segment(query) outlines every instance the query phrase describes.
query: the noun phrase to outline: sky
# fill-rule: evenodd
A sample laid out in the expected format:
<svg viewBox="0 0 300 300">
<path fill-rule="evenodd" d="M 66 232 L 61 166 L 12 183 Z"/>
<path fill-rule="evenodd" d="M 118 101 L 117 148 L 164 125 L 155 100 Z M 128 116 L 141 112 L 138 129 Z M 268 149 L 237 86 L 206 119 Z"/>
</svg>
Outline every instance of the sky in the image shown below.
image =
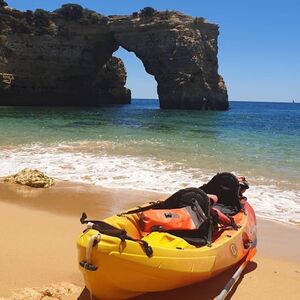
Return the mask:
<svg viewBox="0 0 300 300">
<path fill-rule="evenodd" d="M 71 0 L 67 1 L 59 0 L 6 0 L 10 7 L 22 10 L 41 8 L 51 11 L 66 3 L 76 3 L 105 15 L 118 14 L 130 14 L 147 6 L 151 6 L 157 10 L 177 10 L 194 17 L 198 16 L 205 17 L 208 21 L 219 24 L 220 32 L 218 43 L 219 51 L 218 55 L 219 65 L 219 72 L 224 78 L 228 90 L 229 100 L 252 101 L 269 101 L 290 102 L 294 100 L 300 103 L 300 0 L 182 0 L 154 0 L 150 1 L 142 0 Z M 133 98 L 158 98 L 156 90 L 157 85 L 154 77 L 146 73 L 142 63 L 135 55 L 120 48 L 114 55 L 119 57 L 124 61 L 128 76 L 126 85 L 131 89 Z"/>
</svg>

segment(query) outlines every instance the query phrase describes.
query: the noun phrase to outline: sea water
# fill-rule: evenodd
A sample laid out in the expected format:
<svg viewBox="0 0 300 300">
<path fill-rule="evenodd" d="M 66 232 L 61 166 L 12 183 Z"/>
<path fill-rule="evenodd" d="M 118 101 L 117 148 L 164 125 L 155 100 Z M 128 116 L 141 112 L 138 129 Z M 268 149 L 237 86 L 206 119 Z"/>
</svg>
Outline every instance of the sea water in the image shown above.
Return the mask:
<svg viewBox="0 0 300 300">
<path fill-rule="evenodd" d="M 105 187 L 134 189 L 173 193 L 182 188 L 200 186 L 218 172 L 226 171 L 246 176 L 251 186 L 245 194 L 259 216 L 300 225 L 300 105 L 289 103 L 251 102 L 230 102 L 230 111 L 160 110 L 158 100 L 135 99 L 130 105 L 85 108 L 87 107 L 70 108 L 66 107 L 55 108 L 47 107 L 0 107 L 0 177 L 15 173 L 26 167 L 38 169 L 53 177 L 73 181 L 93 184 Z"/>
</svg>

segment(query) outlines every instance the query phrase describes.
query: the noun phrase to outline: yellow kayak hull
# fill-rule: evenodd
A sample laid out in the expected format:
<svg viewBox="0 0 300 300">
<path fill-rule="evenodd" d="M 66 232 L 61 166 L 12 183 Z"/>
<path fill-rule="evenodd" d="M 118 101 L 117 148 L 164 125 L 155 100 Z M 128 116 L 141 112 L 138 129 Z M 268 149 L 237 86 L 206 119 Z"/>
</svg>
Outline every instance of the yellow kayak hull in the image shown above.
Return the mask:
<svg viewBox="0 0 300 300">
<path fill-rule="evenodd" d="M 91 239 L 100 233 L 93 229 L 89 229 L 79 236 L 77 243 L 79 261 L 87 261 L 87 255 L 89 260 L 98 270 L 90 271 L 80 265 L 80 270 L 83 274 L 86 286 L 92 295 L 100 299 L 127 299 L 148 292 L 168 290 L 188 285 L 208 279 L 229 268 L 238 262 L 247 254 L 248 250 L 245 241 L 256 238 L 256 227 L 252 215 L 241 212 L 236 215 L 235 219 L 240 227 L 238 230 L 230 229 L 222 230 L 211 246 L 196 247 L 189 244 L 181 238 L 162 232 L 153 232 L 142 238 L 153 248 L 153 257 L 148 257 L 139 243 L 129 240 L 121 241 L 119 238 L 102 234 L 96 246 L 92 247 L 91 253 L 87 253 Z M 136 229 L 136 215 L 114 216 L 103 220 L 116 227 L 126 229 L 127 233 L 136 238 L 140 238 L 139 233 Z"/>
</svg>

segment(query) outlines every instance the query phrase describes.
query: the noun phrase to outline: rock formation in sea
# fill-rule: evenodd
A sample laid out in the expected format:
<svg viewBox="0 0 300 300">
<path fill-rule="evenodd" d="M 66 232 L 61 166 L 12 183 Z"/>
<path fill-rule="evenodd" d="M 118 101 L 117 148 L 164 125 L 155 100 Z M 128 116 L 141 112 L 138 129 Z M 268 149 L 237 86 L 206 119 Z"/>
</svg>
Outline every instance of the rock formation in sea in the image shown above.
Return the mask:
<svg viewBox="0 0 300 300">
<path fill-rule="evenodd" d="M 228 99 L 226 87 L 222 77 L 218 73 L 217 47 L 218 25 L 209 23 L 204 18 L 193 18 L 178 12 L 170 11 L 158 12 L 148 7 L 129 16 L 104 16 L 75 4 L 68 4 L 52 12 L 41 10 L 21 12 L 7 7 L 0 7 L 0 105 L 101 105 L 107 103 L 131 103 L 131 93 L 125 86 L 127 76 L 123 61 L 112 56 L 120 46 L 134 53 L 143 62 L 146 72 L 154 76 L 157 83 L 157 90 L 161 108 L 198 109 L 215 109 L 224 110 L 228 109 Z"/>
</svg>

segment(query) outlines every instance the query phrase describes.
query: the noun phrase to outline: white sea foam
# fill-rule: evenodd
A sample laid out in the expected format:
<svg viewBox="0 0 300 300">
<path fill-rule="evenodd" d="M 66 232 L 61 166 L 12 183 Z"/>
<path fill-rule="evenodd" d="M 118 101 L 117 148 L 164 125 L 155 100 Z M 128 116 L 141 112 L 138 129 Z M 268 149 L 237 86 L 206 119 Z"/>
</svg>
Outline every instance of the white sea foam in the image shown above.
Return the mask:
<svg viewBox="0 0 300 300">
<path fill-rule="evenodd" d="M 15 173 L 26 167 L 38 169 L 45 172 L 47 175 L 66 180 L 93 184 L 113 188 L 127 188 L 152 191 L 173 193 L 179 189 L 191 186 L 200 186 L 211 178 L 216 172 L 205 173 L 199 169 L 186 169 L 183 165 L 179 164 L 175 165 L 165 161 L 160 161 L 154 158 L 136 157 L 128 155 L 109 155 L 107 149 L 107 145 L 98 145 L 97 150 L 85 143 L 75 144 L 70 143 L 47 147 L 37 144 L 20 148 L 0 148 L 0 176 L 4 176 Z M 299 190 L 284 190 L 274 185 L 261 184 L 259 179 L 247 192 L 246 195 L 256 211 L 257 215 L 267 218 L 289 223 L 300 224 L 300 194 Z M 248 178 L 251 183 L 251 178 Z"/>
</svg>

